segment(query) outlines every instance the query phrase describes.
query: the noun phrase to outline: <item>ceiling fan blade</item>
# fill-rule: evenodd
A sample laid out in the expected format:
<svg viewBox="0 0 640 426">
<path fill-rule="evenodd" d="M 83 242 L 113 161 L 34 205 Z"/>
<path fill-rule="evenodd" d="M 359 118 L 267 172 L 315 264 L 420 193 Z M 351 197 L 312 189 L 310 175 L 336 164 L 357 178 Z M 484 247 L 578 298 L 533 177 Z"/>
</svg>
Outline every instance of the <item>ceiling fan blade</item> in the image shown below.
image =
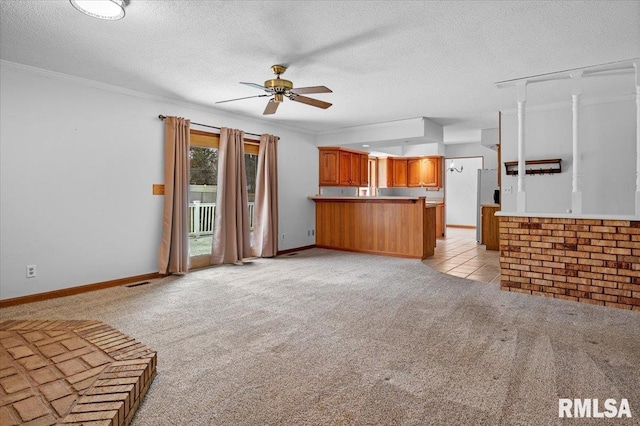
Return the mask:
<svg viewBox="0 0 640 426">
<path fill-rule="evenodd" d="M 332 90 L 324 86 L 314 86 L 312 87 L 311 87 L 294 88 L 290 90 L 291 93 L 300 94 L 321 93 L 332 93 Z"/>
<path fill-rule="evenodd" d="M 333 105 L 330 103 L 311 98 L 299 95 L 293 95 L 289 97 L 292 101 L 294 101 L 304 103 L 312 106 L 325 109 Z"/>
<path fill-rule="evenodd" d="M 280 103 L 273 100 L 270 100 L 267 105 L 263 113 L 263 115 L 265 115 L 274 114 L 276 111 Z"/>
<path fill-rule="evenodd" d="M 246 97 L 238 98 L 227 100 L 219 101 L 215 102 L 216 104 L 230 102 L 235 101 L 252 98 L 262 97 L 271 96 L 270 94 L 263 94 L 259 95 L 251 96 Z"/>
<path fill-rule="evenodd" d="M 274 90 L 265 88 L 264 86 L 259 84 L 247 82 L 240 82 L 240 84 L 248 85 L 248 86 L 252 87 L 272 93 L 273 91 Z"/>
</svg>

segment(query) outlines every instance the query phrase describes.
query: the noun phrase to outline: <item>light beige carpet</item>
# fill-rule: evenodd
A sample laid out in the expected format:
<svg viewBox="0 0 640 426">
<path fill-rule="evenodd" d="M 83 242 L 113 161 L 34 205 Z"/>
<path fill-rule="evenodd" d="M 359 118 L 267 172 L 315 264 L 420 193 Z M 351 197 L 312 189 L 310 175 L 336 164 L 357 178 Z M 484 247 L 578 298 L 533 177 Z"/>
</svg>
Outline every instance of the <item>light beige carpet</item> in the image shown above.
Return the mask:
<svg viewBox="0 0 640 426">
<path fill-rule="evenodd" d="M 92 319 L 105 322 L 144 342 L 158 351 L 158 374 L 133 421 L 132 425 L 459 425 L 640 424 L 640 313 L 503 292 L 494 284 L 478 283 L 438 273 L 418 261 L 313 249 L 291 256 L 257 260 L 242 266 L 224 266 L 155 281 L 148 285 L 130 288 L 122 287 L 0 310 L 0 318 Z M 558 398 L 628 398 L 634 418 L 628 419 L 558 420 Z"/>
</svg>

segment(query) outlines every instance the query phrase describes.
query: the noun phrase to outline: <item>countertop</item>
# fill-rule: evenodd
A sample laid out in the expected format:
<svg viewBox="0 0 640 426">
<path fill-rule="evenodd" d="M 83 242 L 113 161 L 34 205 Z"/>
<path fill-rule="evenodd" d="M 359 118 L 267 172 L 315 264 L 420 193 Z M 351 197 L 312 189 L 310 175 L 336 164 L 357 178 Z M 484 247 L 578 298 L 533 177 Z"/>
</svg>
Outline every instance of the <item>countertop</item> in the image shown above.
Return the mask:
<svg viewBox="0 0 640 426">
<path fill-rule="evenodd" d="M 349 201 L 372 202 L 394 202 L 392 201 L 404 202 L 408 201 L 412 202 L 416 202 L 420 200 L 424 200 L 426 207 L 434 207 L 438 205 L 444 205 L 444 200 L 440 200 L 436 199 L 426 200 L 424 196 L 330 196 L 316 195 L 314 196 L 309 196 L 308 199 L 316 201 L 327 201 L 331 200 L 338 201 Z"/>
<path fill-rule="evenodd" d="M 315 200 L 359 200 L 363 201 L 386 200 L 409 201 L 417 201 L 422 198 L 423 199 L 425 197 L 409 196 L 325 196 L 318 195 L 314 196 L 309 196 L 308 199 Z"/>
<path fill-rule="evenodd" d="M 515 217 L 542 218 L 572 219 L 583 219 L 606 220 L 640 221 L 640 215 L 623 215 L 601 214 L 585 214 L 563 213 L 546 213 L 524 212 L 517 212 L 497 211 L 496 216 L 508 217 L 511 216 Z"/>
</svg>

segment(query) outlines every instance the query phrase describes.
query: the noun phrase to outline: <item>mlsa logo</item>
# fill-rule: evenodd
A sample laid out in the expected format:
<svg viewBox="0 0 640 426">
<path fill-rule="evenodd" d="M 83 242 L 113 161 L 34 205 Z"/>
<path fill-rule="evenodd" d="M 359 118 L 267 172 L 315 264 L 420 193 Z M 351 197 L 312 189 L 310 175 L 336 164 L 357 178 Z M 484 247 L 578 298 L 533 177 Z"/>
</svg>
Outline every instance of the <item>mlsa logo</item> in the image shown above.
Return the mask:
<svg viewBox="0 0 640 426">
<path fill-rule="evenodd" d="M 624 417 L 628 418 L 632 418 L 630 407 L 627 399 L 621 399 L 619 405 L 616 399 L 606 399 L 604 403 L 604 409 L 602 412 L 598 399 L 573 399 L 561 398 L 558 405 L 560 418 L 620 418 Z"/>
</svg>

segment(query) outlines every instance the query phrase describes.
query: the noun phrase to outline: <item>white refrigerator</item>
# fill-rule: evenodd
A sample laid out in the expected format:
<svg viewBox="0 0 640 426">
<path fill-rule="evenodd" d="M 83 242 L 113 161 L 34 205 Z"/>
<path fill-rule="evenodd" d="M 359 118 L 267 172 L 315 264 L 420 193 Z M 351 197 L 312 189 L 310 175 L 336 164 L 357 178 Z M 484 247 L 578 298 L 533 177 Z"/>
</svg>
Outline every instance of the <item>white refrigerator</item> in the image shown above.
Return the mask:
<svg viewBox="0 0 640 426">
<path fill-rule="evenodd" d="M 482 227 L 481 204 L 494 204 L 494 192 L 497 188 L 497 170 L 481 169 L 477 169 L 477 214 L 476 239 L 479 244 L 482 239 Z"/>
</svg>

